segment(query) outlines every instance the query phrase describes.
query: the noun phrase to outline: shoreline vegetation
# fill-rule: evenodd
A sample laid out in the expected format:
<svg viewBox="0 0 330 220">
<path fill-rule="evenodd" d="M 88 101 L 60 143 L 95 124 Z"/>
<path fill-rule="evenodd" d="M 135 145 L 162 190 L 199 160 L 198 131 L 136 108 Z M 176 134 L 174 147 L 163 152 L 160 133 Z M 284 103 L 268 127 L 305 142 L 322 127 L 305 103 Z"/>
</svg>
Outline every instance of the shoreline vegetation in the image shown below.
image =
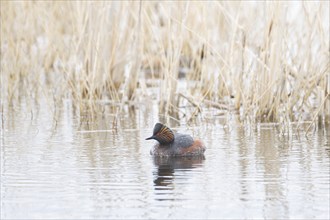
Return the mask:
<svg viewBox="0 0 330 220">
<path fill-rule="evenodd" d="M 266 122 L 273 122 L 285 125 L 308 121 L 315 123 L 330 123 L 330 89 L 329 2 L 241 2 L 237 1 L 221 2 L 175 1 L 165 2 L 143 1 L 44 1 L 40 2 L 28 1 L 1 1 L 1 113 L 7 106 L 14 105 L 23 95 L 35 103 L 43 95 L 53 108 L 59 108 L 64 99 L 69 99 L 80 112 L 100 113 L 99 105 L 109 105 L 118 115 L 125 106 L 150 105 L 151 101 L 157 102 L 161 114 L 179 120 L 184 120 L 188 122 L 201 115 L 205 109 L 214 108 L 219 114 L 236 113 L 243 121 Z M 189 113 L 181 106 L 189 106 Z"/>
</svg>

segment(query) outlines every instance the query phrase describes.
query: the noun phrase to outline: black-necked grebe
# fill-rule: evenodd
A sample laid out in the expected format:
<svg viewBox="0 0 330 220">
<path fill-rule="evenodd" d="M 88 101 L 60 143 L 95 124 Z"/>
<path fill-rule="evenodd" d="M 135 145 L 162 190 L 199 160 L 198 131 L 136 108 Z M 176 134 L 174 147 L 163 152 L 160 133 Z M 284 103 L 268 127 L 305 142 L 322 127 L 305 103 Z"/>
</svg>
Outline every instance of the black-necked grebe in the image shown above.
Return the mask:
<svg viewBox="0 0 330 220">
<path fill-rule="evenodd" d="M 177 133 L 174 134 L 172 130 L 166 126 L 160 123 L 157 123 L 154 128 L 152 136 L 146 139 L 147 140 L 154 139 L 160 142 L 156 144 L 151 151 L 151 155 L 159 157 L 176 157 L 195 156 L 199 156 L 203 155 L 206 148 L 203 143 L 199 140 L 194 140 L 190 135 Z"/>
</svg>

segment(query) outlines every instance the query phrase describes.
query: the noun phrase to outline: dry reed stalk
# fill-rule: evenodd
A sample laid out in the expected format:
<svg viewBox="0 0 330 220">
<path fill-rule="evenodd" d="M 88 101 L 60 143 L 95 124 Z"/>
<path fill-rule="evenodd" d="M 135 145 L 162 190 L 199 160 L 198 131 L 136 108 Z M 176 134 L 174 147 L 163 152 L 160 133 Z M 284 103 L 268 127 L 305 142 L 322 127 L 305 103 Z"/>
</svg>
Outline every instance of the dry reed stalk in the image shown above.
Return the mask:
<svg viewBox="0 0 330 220">
<path fill-rule="evenodd" d="M 82 113 L 87 110 L 94 114 L 98 114 L 99 108 L 97 103 L 101 100 L 119 104 L 116 108 L 117 116 L 126 104 L 142 98 L 141 94 L 148 95 L 148 79 L 160 80 L 158 98 L 161 114 L 174 117 L 180 103 L 178 93 L 194 97 L 193 103 L 211 105 L 217 108 L 217 103 L 226 102 L 229 108 L 239 110 L 243 119 L 258 121 L 279 121 L 285 125 L 306 119 L 306 114 L 315 119 L 315 114 L 328 119 L 330 114 L 329 87 L 329 2 L 265 2 L 261 3 L 243 2 L 151 2 L 106 1 L 40 2 L 27 1 L 21 2 L 1 1 L 1 99 L 11 103 L 18 99 L 22 94 L 34 99 L 40 96 L 49 96 L 49 106 L 54 105 L 58 106 L 63 98 L 70 98 Z M 188 82 L 182 87 L 182 81 Z"/>
</svg>

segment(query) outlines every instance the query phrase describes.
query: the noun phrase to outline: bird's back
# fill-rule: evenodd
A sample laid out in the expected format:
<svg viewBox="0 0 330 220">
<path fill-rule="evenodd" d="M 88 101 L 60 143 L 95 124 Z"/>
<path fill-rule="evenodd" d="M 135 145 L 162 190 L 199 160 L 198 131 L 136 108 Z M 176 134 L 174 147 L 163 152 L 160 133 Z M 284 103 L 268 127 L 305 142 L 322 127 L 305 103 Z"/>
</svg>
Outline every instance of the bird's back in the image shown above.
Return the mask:
<svg viewBox="0 0 330 220">
<path fill-rule="evenodd" d="M 181 148 L 185 148 L 190 146 L 193 145 L 194 141 L 194 140 L 190 135 L 177 133 L 174 136 L 174 142 L 172 144 L 173 147 L 178 148 L 176 147 Z"/>
</svg>

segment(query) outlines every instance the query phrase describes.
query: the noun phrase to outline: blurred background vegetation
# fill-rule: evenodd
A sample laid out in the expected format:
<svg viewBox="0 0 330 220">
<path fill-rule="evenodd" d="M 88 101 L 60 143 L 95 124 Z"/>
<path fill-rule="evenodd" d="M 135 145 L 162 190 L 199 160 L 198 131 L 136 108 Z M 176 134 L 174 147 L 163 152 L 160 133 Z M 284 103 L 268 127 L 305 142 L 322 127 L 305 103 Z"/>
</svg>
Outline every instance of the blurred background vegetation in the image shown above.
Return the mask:
<svg viewBox="0 0 330 220">
<path fill-rule="evenodd" d="M 166 2 L 148 1 L 1 1 L 1 100 L 2 109 L 14 104 L 23 96 L 36 103 L 41 96 L 47 99 L 50 106 L 59 107 L 65 98 L 71 100 L 76 109 L 93 113 L 99 111 L 98 105 L 110 105 L 119 113 L 124 106 L 150 105 L 150 101 L 156 102 L 162 114 L 179 119 L 178 111 L 186 112 L 184 106 L 191 106 L 192 110 L 185 120 L 190 120 L 200 114 L 206 109 L 213 108 L 223 112 L 235 112 L 244 120 L 263 122 L 276 122 L 329 121 L 330 103 L 329 48 L 329 1 L 309 2 L 251 2 L 231 1 L 227 2 L 209 1 L 170 1 Z"/>
</svg>

